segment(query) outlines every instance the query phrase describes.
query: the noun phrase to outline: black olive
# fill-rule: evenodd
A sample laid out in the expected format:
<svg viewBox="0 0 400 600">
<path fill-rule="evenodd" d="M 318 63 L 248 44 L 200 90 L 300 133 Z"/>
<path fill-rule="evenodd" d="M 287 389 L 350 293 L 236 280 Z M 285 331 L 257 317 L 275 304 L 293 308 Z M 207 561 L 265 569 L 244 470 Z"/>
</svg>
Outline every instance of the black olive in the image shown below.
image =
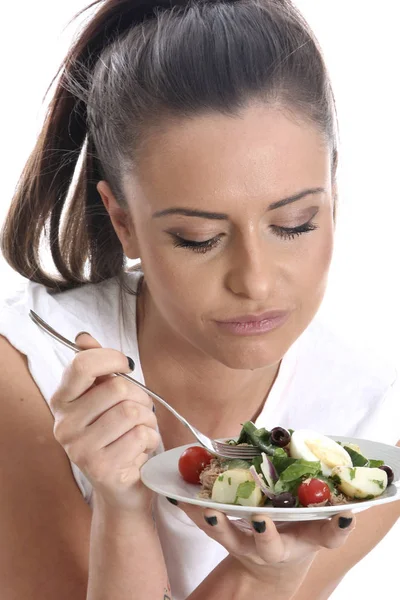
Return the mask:
<svg viewBox="0 0 400 600">
<path fill-rule="evenodd" d="M 276 446 L 281 447 L 287 446 L 291 440 L 291 436 L 289 432 L 283 428 L 279 427 L 276 427 L 272 429 L 270 433 L 271 437 L 271 443 Z"/>
<path fill-rule="evenodd" d="M 277 508 L 291 508 L 296 506 L 296 499 L 292 494 L 288 492 L 284 492 L 276 496 L 272 499 L 272 505 Z"/>
<path fill-rule="evenodd" d="M 394 473 L 390 466 L 384 465 L 383 465 L 379 467 L 379 468 L 387 473 L 388 479 L 388 486 L 392 484 L 394 480 Z"/>
</svg>

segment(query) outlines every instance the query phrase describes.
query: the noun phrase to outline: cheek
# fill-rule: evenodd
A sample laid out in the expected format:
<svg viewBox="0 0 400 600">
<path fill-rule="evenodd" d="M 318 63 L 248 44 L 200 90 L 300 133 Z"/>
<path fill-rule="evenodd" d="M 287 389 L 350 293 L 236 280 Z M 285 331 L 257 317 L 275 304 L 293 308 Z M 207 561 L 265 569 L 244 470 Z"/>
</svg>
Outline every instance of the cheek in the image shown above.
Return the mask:
<svg viewBox="0 0 400 600">
<path fill-rule="evenodd" d="M 309 244 L 307 248 L 307 252 L 300 256 L 297 267 L 298 268 L 297 279 L 300 288 L 304 294 L 303 298 L 304 302 L 311 301 L 313 298 L 318 301 L 321 299 L 325 289 L 333 252 L 333 228 L 327 228 L 317 236 L 315 236 L 313 244 Z"/>
<path fill-rule="evenodd" d="M 190 320 L 201 310 L 207 291 L 202 280 L 201 269 L 191 268 L 191 263 L 186 251 L 177 249 L 173 252 L 169 251 L 164 253 L 150 251 L 142 256 L 142 264 L 148 286 L 159 309 L 168 320 L 173 321 Z"/>
</svg>

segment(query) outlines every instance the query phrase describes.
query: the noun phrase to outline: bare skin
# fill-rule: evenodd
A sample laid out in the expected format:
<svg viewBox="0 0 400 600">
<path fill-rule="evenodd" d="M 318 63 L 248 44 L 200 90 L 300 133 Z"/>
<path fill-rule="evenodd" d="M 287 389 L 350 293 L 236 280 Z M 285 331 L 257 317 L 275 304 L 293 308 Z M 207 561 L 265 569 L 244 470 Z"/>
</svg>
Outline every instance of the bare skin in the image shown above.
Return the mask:
<svg viewBox="0 0 400 600">
<path fill-rule="evenodd" d="M 136 169 L 137 174 L 125 183 L 129 214 L 120 208 L 106 182 L 100 182 L 98 188 L 127 256 L 141 259 L 146 282 L 139 306 L 139 342 L 142 366 L 147 384 L 174 401 L 174 406 L 201 428 L 216 427 L 209 434 L 230 435 L 237 430 L 237 423 L 259 411 L 276 376 L 281 358 L 315 315 L 324 294 L 333 245 L 333 187 L 329 152 L 316 130 L 265 106 L 252 105 L 238 119 L 209 114 L 178 126 L 173 124 L 150 138 Z M 290 317 L 283 326 L 265 335 L 242 337 L 226 334 L 216 323 L 219 319 L 263 312 L 274 309 L 288 310 Z M 177 242 L 175 235 L 195 242 L 220 237 L 217 246 L 204 253 L 174 246 Z M 161 216 L 154 214 L 176 207 L 228 215 L 226 219 L 208 219 L 178 214 Z M 167 448 L 189 439 L 181 427 L 179 439 L 168 439 L 170 416 L 160 408 L 158 420 Z M 273 203 L 306 190 L 319 188 L 326 189 L 279 208 L 268 210 Z M 286 239 L 278 228 L 293 228 L 312 222 L 316 230 Z M 210 409 L 213 415 L 212 425 L 208 422 Z"/>
<path fill-rule="evenodd" d="M 314 317 L 323 296 L 332 252 L 334 187 L 329 154 L 317 130 L 274 109 L 253 105 L 236 119 L 213 115 L 166 126 L 150 136 L 133 174 L 125 182 L 128 211 L 119 207 L 106 181 L 97 186 L 128 258 L 141 258 L 145 275 L 144 293 L 140 296 L 138 325 L 140 354 L 146 382 L 172 402 L 186 417 L 211 436 L 235 435 L 239 422 L 258 414 L 276 376 L 282 356 Z M 4 370 L 1 376 L 0 432 L 6 455 L 16 459 L 4 463 L 4 474 L 11 493 L 0 500 L 1 525 L 12 556 L 19 557 L 19 569 L 14 569 L 9 551 L 0 557 L 6 600 L 18 598 L 109 600 L 168 598 L 168 583 L 157 536 L 149 515 L 149 494 L 140 483 L 139 468 L 157 442 L 154 419 L 148 403 L 133 385 L 122 389 L 108 374 L 127 370 L 126 356 L 99 347 L 95 339 L 83 335 L 79 342 L 82 350 L 66 373 L 52 401 L 58 444 L 52 436 L 52 418 L 31 378 L 25 360 L 4 340 L 0 340 Z M 302 590 L 318 589 L 322 600 L 351 565 L 377 543 L 398 517 L 398 506 L 378 509 L 384 531 L 377 533 L 367 520 L 361 532 L 339 531 L 334 522 L 312 534 L 302 527 L 303 536 L 296 545 L 296 531 L 281 536 L 268 521 L 265 534 L 253 534 L 253 545 L 243 559 L 244 538 L 233 534 L 219 513 L 220 526 L 211 530 L 200 513 L 190 514 L 200 528 L 223 544 L 231 554 L 190 597 L 196 600 L 204 596 L 208 600 L 240 600 L 263 584 L 266 596 L 301 599 Z M 218 320 L 282 308 L 290 313 L 284 325 L 264 335 L 236 337 L 221 329 Z M 68 462 L 59 444 L 88 477 L 96 490 L 93 520 L 68 469 Z M 167 412 L 157 410 L 158 425 L 166 448 L 191 441 L 174 420 L 172 429 Z M 223 214 L 228 217 L 213 219 L 173 214 L 157 216 L 153 214 L 177 207 Z M 217 240 L 216 245 L 204 253 L 176 246 L 176 236 L 194 241 Z M 334 554 L 336 567 L 330 579 L 321 578 L 313 568 Z M 274 203 L 305 190 L 325 189 L 278 208 L 270 208 Z M 310 221 L 316 229 L 284 238 L 282 228 L 296 228 Z M 24 517 L 28 498 L 32 518 Z M 154 557 L 151 565 L 145 563 L 146 551 Z M 304 563 L 299 570 L 299 552 L 304 552 Z M 30 400 L 21 409 L 19 397 Z M 46 450 L 38 442 L 39 438 L 47 440 Z M 127 456 L 127 439 L 134 454 Z M 38 548 L 38 552 L 27 553 L 25 548 Z"/>
</svg>

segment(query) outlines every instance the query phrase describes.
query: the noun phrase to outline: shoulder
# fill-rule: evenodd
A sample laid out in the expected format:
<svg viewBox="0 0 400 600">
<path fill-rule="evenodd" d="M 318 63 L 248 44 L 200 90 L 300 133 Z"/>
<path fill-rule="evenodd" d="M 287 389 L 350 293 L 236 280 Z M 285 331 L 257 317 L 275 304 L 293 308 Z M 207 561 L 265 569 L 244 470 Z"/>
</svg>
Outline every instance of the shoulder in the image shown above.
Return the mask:
<svg viewBox="0 0 400 600">
<path fill-rule="evenodd" d="M 98 340 L 101 345 L 118 349 L 129 355 L 136 356 L 135 298 L 124 293 L 117 277 L 97 284 L 86 284 L 78 288 L 58 293 L 52 292 L 38 283 L 26 282 L 0 304 L 0 335 L 7 339 L 12 346 L 22 354 L 27 356 L 30 372 L 46 400 L 52 395 L 66 365 L 70 362 L 72 355 L 71 350 L 64 347 L 45 333 L 30 319 L 29 310 L 35 312 L 65 337 L 73 341 L 79 331 L 88 331 Z M 126 307 L 131 309 L 133 317 L 127 319 L 127 327 L 122 326 L 122 300 L 123 296 L 126 300 Z M 125 283 L 134 290 L 137 282 L 137 274 L 126 274 Z"/>
<path fill-rule="evenodd" d="M 1 303 L 0 308 L 0 334 L 4 335 L 9 338 L 13 331 L 16 335 L 23 336 L 25 332 L 29 332 L 29 338 L 37 338 L 40 332 L 28 316 L 31 309 L 56 328 L 59 327 L 65 336 L 74 335 L 81 330 L 88 330 L 95 336 L 99 336 L 100 343 L 107 343 L 109 335 L 112 343 L 120 327 L 120 321 L 123 310 L 123 305 L 135 313 L 135 296 L 126 292 L 126 286 L 134 293 L 137 288 L 140 273 L 134 272 L 125 274 L 122 279 L 115 277 L 96 284 L 87 283 L 77 288 L 61 292 L 54 292 L 39 284 L 28 281 Z"/>
</svg>

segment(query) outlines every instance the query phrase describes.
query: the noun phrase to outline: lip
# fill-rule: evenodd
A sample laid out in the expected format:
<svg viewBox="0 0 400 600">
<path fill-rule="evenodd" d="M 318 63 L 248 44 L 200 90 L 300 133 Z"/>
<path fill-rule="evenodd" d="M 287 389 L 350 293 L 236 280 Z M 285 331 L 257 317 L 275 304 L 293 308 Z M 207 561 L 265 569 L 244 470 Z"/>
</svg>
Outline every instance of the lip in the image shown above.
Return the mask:
<svg viewBox="0 0 400 600">
<path fill-rule="evenodd" d="M 222 320 L 218 320 L 217 322 L 222 324 L 227 323 L 254 323 L 267 320 L 279 318 L 288 315 L 288 311 L 280 310 L 275 310 L 262 313 L 258 315 L 253 315 L 255 314 L 233 317 Z"/>
<path fill-rule="evenodd" d="M 257 315 L 245 315 L 229 318 L 231 319 L 220 321 L 215 321 L 219 328 L 228 333 L 241 336 L 257 335 L 264 334 L 281 326 L 286 322 L 290 314 L 289 311 L 276 310 L 274 311 L 270 311 Z"/>
</svg>

